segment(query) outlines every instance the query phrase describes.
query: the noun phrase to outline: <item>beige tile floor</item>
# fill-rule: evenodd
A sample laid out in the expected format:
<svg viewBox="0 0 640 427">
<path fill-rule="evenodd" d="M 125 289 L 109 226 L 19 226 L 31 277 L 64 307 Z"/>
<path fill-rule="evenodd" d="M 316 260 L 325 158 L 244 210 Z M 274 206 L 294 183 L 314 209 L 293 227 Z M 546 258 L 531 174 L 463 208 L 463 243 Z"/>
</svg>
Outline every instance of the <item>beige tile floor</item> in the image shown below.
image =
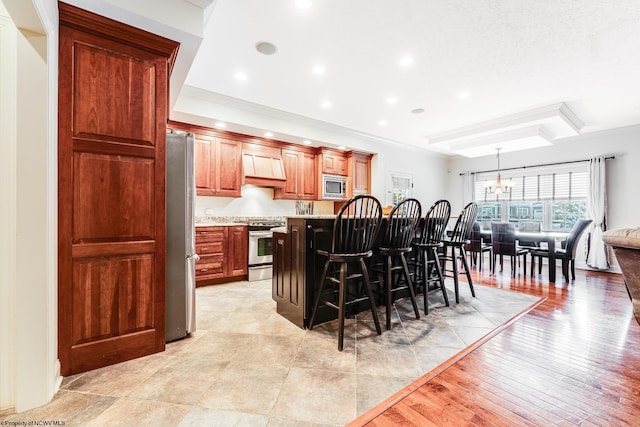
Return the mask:
<svg viewBox="0 0 640 427">
<path fill-rule="evenodd" d="M 530 305 L 537 298 L 507 291 L 476 286 L 476 298 L 471 298 L 467 285 L 463 285 L 461 303 L 448 308 L 443 305 L 441 295 L 433 295 L 429 315 L 415 320 L 409 301 L 401 300 L 395 304 L 392 329 L 376 336 L 370 313 L 347 320 L 344 351 L 337 352 L 336 321 L 317 326 L 313 331 L 302 330 L 278 315 L 271 294 L 270 280 L 211 286 L 197 289 L 197 332 L 190 338 L 168 344 L 165 352 L 65 378 L 60 390 L 50 404 L 19 414 L 0 413 L 0 421 L 65 421 L 65 425 L 108 426 L 333 426 L 345 424 L 485 335 Z M 384 329 L 384 309 L 378 312 Z"/>
</svg>

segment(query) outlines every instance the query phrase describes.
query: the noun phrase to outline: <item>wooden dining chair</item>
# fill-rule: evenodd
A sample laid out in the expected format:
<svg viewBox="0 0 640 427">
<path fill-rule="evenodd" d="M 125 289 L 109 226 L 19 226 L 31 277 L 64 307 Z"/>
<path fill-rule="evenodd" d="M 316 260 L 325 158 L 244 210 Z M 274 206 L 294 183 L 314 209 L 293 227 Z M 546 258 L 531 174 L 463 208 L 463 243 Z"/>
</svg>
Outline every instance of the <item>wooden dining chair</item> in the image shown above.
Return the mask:
<svg viewBox="0 0 640 427">
<path fill-rule="evenodd" d="M 503 261 L 506 254 L 510 259 L 512 277 L 515 277 L 516 267 L 516 262 L 521 255 L 524 259 L 524 270 L 526 273 L 526 256 L 529 252 L 529 249 L 518 247 L 516 243 L 516 234 L 515 225 L 511 223 L 492 223 L 492 255 L 493 261 L 492 274 L 495 274 L 496 258 L 498 255 L 500 260 L 501 272 L 503 269 Z"/>
<path fill-rule="evenodd" d="M 465 246 L 465 251 L 469 254 L 472 265 L 476 265 L 480 271 L 482 271 L 483 265 L 484 253 L 489 251 L 489 266 L 491 269 L 492 261 L 491 253 L 492 251 L 492 247 L 490 243 L 485 243 L 482 236 L 480 223 L 475 222 L 472 227 L 469 240 L 471 242 Z"/>
<path fill-rule="evenodd" d="M 570 270 L 572 280 L 575 280 L 575 258 L 579 239 L 588 226 L 593 221 L 590 219 L 579 219 L 572 228 L 563 247 L 555 249 L 554 256 L 562 261 L 562 270 L 565 281 L 569 282 L 569 270 Z M 542 258 L 548 258 L 549 254 L 548 250 L 538 249 L 540 250 L 532 250 L 531 253 L 532 257 L 538 257 L 539 266 L 538 273 L 541 274 L 542 264 Z M 549 269 L 557 267 L 549 265 Z"/>
</svg>

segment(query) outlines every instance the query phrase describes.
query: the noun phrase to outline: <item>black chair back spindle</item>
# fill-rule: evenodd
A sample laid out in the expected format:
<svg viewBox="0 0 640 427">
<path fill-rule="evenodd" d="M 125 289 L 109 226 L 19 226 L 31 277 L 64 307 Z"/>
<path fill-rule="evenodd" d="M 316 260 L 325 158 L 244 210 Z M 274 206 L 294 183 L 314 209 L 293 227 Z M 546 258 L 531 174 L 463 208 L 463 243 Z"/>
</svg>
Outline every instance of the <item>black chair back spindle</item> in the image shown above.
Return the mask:
<svg viewBox="0 0 640 427">
<path fill-rule="evenodd" d="M 419 222 L 421 215 L 421 205 L 418 200 L 411 198 L 403 201 L 394 207 L 387 217 L 387 225 L 381 248 L 406 249 L 411 247 L 411 243 L 415 235 L 416 228 Z"/>
<path fill-rule="evenodd" d="M 367 195 L 360 195 L 353 198 L 344 204 L 338 213 L 334 222 L 332 248 L 332 253 L 337 254 L 364 254 L 371 251 L 374 244 L 382 222 L 382 210 L 380 202 L 374 197 Z"/>
<path fill-rule="evenodd" d="M 472 228 L 477 216 L 477 203 L 472 202 L 467 204 L 458 217 L 450 238 L 450 242 L 459 244 L 466 243 L 469 239 Z"/>
<path fill-rule="evenodd" d="M 416 242 L 420 244 L 432 245 L 441 243 L 448 223 L 450 218 L 451 210 L 450 202 L 446 200 L 437 200 L 430 208 L 425 216 L 424 222 L 419 236 Z"/>
</svg>

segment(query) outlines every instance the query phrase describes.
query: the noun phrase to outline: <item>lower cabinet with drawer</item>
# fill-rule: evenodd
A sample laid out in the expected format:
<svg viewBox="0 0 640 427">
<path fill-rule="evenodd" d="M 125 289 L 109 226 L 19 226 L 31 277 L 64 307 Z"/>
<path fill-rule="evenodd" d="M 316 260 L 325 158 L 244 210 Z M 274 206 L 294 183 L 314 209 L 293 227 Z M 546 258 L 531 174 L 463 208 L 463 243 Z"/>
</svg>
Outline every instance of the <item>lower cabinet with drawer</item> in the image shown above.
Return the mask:
<svg viewBox="0 0 640 427">
<path fill-rule="evenodd" d="M 247 267 L 248 253 L 248 226 L 208 226 L 196 228 L 196 252 L 200 258 L 196 265 L 196 283 L 205 281 L 246 275 L 248 271 Z"/>
</svg>

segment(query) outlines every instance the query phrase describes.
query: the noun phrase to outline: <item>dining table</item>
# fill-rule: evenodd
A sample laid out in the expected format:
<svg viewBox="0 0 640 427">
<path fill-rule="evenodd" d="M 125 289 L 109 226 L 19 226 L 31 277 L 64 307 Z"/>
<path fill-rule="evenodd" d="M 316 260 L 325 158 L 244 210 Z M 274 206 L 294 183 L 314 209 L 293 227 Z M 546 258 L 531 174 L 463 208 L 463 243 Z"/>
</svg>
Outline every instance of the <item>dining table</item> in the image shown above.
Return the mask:
<svg viewBox="0 0 640 427">
<path fill-rule="evenodd" d="M 523 232 L 516 230 L 516 239 L 528 242 L 546 242 L 547 244 L 549 268 L 549 282 L 556 282 L 556 258 L 555 254 L 556 240 L 566 240 L 569 235 L 569 232 L 551 231 L 529 232 Z M 491 238 L 491 229 L 481 229 L 481 237 L 489 241 Z"/>
</svg>

